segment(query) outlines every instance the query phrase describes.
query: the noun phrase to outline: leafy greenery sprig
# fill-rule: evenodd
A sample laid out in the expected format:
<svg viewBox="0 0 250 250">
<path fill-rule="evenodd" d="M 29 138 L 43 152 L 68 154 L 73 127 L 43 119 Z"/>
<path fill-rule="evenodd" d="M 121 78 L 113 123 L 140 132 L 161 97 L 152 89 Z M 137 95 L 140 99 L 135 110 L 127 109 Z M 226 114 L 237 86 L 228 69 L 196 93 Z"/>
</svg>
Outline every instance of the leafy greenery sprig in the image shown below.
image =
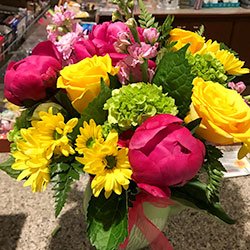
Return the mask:
<svg viewBox="0 0 250 250">
<path fill-rule="evenodd" d="M 112 13 L 112 20 L 113 22 L 117 20 L 125 21 L 134 16 L 133 12 L 134 8 L 134 0 L 111 0 L 112 3 L 118 6 L 118 9 Z"/>
<path fill-rule="evenodd" d="M 212 145 L 206 145 L 206 150 L 205 163 L 203 167 L 207 173 L 208 177 L 206 189 L 206 193 L 207 197 L 210 202 L 214 203 L 219 201 L 219 190 L 221 186 L 221 182 L 223 178 L 223 172 L 226 172 L 226 170 L 218 159 L 222 157 L 222 153 L 219 149 Z"/>
<path fill-rule="evenodd" d="M 138 22 L 139 22 L 141 27 L 144 28 L 157 28 L 159 23 L 155 22 L 155 17 L 150 13 L 149 13 L 142 0 L 138 0 L 139 7 L 140 9 L 140 13 Z"/>
<path fill-rule="evenodd" d="M 68 157 L 70 158 L 61 157 L 60 156 L 60 161 L 59 159 L 53 164 L 51 164 L 50 168 L 51 180 L 54 184 L 53 190 L 55 191 L 54 198 L 55 196 L 55 216 L 57 217 L 60 213 L 66 202 L 69 192 L 74 181 L 79 180 L 80 175 L 83 171 L 81 166 L 80 163 L 75 162 L 73 157 Z M 64 158 L 64 161 L 68 161 L 67 162 L 63 162 L 63 158 Z"/>
</svg>

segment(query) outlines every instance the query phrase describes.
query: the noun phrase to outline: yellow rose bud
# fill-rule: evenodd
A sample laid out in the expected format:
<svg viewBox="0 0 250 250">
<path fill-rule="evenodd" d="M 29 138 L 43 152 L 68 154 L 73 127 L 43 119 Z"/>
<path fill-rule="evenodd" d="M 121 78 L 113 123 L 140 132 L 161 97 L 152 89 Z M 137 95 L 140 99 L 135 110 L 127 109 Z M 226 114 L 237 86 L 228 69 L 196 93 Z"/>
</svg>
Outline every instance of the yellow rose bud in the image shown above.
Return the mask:
<svg viewBox="0 0 250 250">
<path fill-rule="evenodd" d="M 178 28 L 174 28 L 176 29 L 172 29 L 170 33 L 170 41 L 174 42 L 174 41 L 178 42 L 174 45 L 174 47 L 177 51 L 187 44 L 190 44 L 188 51 L 189 51 L 193 54 L 200 50 L 203 46 L 205 42 L 205 39 L 196 33 Z"/>
<path fill-rule="evenodd" d="M 200 126 L 197 130 L 197 134 L 208 141 L 216 144 L 225 145 L 242 142 L 245 146 L 240 151 L 240 159 L 250 151 L 250 108 L 244 101 L 240 94 L 239 94 L 234 90 L 228 89 L 218 83 L 216 83 L 209 81 L 206 82 L 201 78 L 196 77 L 193 82 L 194 87 L 193 89 L 192 102 L 189 113 L 185 119 L 185 122 L 188 123 L 200 117 L 202 120 Z"/>
<path fill-rule="evenodd" d="M 68 96 L 71 101 L 74 108 L 80 113 L 85 109 L 88 105 L 100 92 L 100 81 L 102 77 L 108 87 L 110 83 L 108 73 L 114 75 L 118 73 L 119 69 L 112 66 L 112 61 L 108 54 L 102 57 L 96 55 L 91 58 L 86 58 L 79 62 L 65 67 L 60 71 L 60 76 L 57 81 L 57 88 L 62 88 L 66 90 Z"/>
</svg>

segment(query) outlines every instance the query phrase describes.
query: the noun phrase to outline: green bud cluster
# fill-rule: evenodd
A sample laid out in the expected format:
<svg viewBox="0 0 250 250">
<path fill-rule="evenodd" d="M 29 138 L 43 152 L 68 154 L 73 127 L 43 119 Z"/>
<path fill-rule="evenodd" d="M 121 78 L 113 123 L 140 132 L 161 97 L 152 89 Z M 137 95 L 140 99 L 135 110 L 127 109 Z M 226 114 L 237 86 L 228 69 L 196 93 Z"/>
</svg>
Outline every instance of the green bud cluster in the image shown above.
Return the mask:
<svg viewBox="0 0 250 250">
<path fill-rule="evenodd" d="M 220 61 L 214 57 L 211 53 L 208 53 L 203 55 L 197 54 L 195 55 L 187 54 L 187 58 L 190 65 L 192 66 L 191 73 L 197 76 L 202 78 L 206 81 L 210 81 L 217 82 L 223 84 L 227 81 L 227 77 L 225 73 L 226 73 L 224 68 Z"/>
<path fill-rule="evenodd" d="M 108 99 L 104 107 L 105 110 L 108 110 L 108 123 L 112 124 L 112 126 L 118 126 L 120 130 L 124 131 L 131 128 L 135 127 L 139 125 L 148 118 L 153 116 L 157 114 L 169 114 L 176 115 L 178 112 L 175 103 L 174 99 L 162 93 L 162 87 L 157 87 L 156 85 L 143 83 L 136 83 L 121 87 L 120 89 L 116 89 L 112 91 L 112 97 Z"/>
</svg>

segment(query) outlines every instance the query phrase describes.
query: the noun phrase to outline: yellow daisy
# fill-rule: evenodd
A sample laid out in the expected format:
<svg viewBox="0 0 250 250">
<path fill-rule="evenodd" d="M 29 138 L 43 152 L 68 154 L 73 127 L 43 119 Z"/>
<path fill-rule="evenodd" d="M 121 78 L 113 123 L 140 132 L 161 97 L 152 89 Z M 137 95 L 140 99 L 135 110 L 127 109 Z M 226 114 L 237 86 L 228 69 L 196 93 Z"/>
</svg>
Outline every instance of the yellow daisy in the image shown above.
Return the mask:
<svg viewBox="0 0 250 250">
<path fill-rule="evenodd" d="M 232 75 L 238 75 L 250 73 L 249 69 L 247 68 L 242 68 L 244 65 L 244 61 L 242 61 L 235 57 L 234 54 L 226 50 L 218 50 L 220 51 L 216 52 L 215 57 L 222 63 L 224 67 L 226 72 Z"/>
<path fill-rule="evenodd" d="M 80 135 L 77 136 L 76 143 L 76 151 L 80 154 L 84 154 L 85 150 L 91 148 L 96 144 L 94 143 L 98 142 L 102 143 L 104 140 L 102 136 L 102 129 L 100 125 L 97 126 L 94 120 L 92 118 L 89 122 L 89 125 L 85 120 L 83 123 L 83 127 L 80 128 Z"/>
<path fill-rule="evenodd" d="M 17 151 L 12 154 L 15 159 L 15 163 L 12 166 L 13 169 L 22 171 L 18 177 L 17 180 L 27 179 L 24 184 L 24 186 L 31 186 L 33 192 L 40 192 L 45 190 L 47 185 L 50 180 L 49 168 L 50 160 L 46 159 L 45 152 L 46 152 L 45 148 L 42 148 L 38 141 L 34 139 L 35 130 L 32 128 L 28 129 L 22 129 L 21 132 L 22 139 L 17 141 Z"/>
<path fill-rule="evenodd" d="M 32 121 L 32 126 L 39 132 L 35 136 L 36 139 L 40 140 L 43 146 L 47 147 L 46 156 L 48 160 L 52 157 L 53 153 L 58 154 L 62 154 L 67 157 L 70 154 L 74 154 L 75 152 L 71 145 L 71 142 L 67 135 L 72 132 L 78 121 L 78 118 L 72 118 L 65 124 L 63 115 L 60 112 L 53 116 L 52 106 L 48 112 L 41 111 L 39 114 L 41 120 L 37 121 Z"/>
<path fill-rule="evenodd" d="M 199 54 L 203 55 L 209 53 L 214 53 L 214 54 L 220 50 L 220 45 L 217 41 L 213 41 L 210 39 L 205 43 L 204 43 L 203 47 L 198 51 L 194 54 Z"/>
<path fill-rule="evenodd" d="M 122 186 L 126 191 L 129 185 L 132 173 L 128 159 L 128 149 L 126 148 L 119 149 L 117 146 L 118 138 L 117 132 L 111 131 L 106 140 L 103 144 L 96 144 L 95 148 L 91 150 L 87 150 L 82 158 L 78 157 L 76 158 L 80 163 L 84 164 L 84 171 L 95 176 L 92 181 L 91 186 L 94 196 L 98 197 L 102 190 L 104 189 L 106 198 L 109 198 L 113 191 L 119 195 L 122 193 Z"/>
</svg>

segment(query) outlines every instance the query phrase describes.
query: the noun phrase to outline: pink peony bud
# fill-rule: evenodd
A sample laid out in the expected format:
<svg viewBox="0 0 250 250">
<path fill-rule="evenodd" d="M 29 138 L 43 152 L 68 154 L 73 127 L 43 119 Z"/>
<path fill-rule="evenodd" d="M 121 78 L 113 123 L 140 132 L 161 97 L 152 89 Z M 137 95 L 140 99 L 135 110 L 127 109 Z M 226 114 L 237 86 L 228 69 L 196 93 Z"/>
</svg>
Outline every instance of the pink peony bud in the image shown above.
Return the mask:
<svg viewBox="0 0 250 250">
<path fill-rule="evenodd" d="M 194 137 L 188 129 L 182 126 L 182 120 L 172 115 L 166 114 L 160 114 L 146 120 L 141 126 L 137 128 L 130 141 L 129 146 L 129 159 L 133 172 L 132 177 L 139 187 L 157 197 L 165 197 L 169 195 L 169 186 L 176 185 L 182 185 L 193 178 L 196 175 L 203 163 L 205 154 L 205 148 L 203 143 Z"/>
<path fill-rule="evenodd" d="M 8 66 L 5 76 L 4 81 L 4 94 L 7 99 L 14 104 L 21 106 L 23 105 L 32 104 L 32 101 L 35 102 L 45 99 L 49 93 L 51 94 L 56 91 L 56 87 L 57 75 L 61 68 L 61 64 L 55 57 L 42 55 L 32 55 L 20 61 L 16 62 L 11 62 Z M 39 52 L 39 49 L 36 50 Z"/>
<path fill-rule="evenodd" d="M 143 36 L 145 40 L 146 43 L 154 44 L 158 39 L 159 37 L 159 33 L 156 28 L 147 28 L 143 30 Z"/>
</svg>

